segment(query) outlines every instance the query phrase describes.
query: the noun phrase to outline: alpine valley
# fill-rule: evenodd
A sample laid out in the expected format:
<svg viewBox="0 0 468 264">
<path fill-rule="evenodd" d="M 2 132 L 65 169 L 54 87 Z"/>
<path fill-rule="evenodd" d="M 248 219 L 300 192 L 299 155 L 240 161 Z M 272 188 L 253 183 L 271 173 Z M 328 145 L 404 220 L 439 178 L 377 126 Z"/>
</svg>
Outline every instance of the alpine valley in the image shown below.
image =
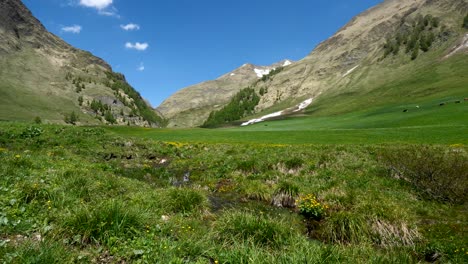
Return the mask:
<svg viewBox="0 0 468 264">
<path fill-rule="evenodd" d="M 113 27 L 119 38 L 146 36 L 144 44 L 127 42 L 128 55 L 112 51 L 108 61 L 146 58 L 139 68 L 151 69 L 150 52 L 142 52 L 158 33 L 165 32 L 183 39 L 179 42 L 160 36 L 159 49 L 168 48 L 169 55 L 161 57 L 159 71 L 180 76 L 193 68 L 187 55 L 204 47 L 188 40 L 214 33 L 204 21 L 217 7 L 227 11 L 214 20 L 225 35 L 215 35 L 212 43 L 220 47 L 227 43 L 237 48 L 232 36 L 254 42 L 251 36 L 232 34 L 221 22 L 231 19 L 240 30 L 271 30 L 282 39 L 281 25 L 267 23 L 271 28 L 239 22 L 238 14 L 250 10 L 256 21 L 273 19 L 279 23 L 293 22 L 287 33 L 299 26 L 282 11 L 287 7 L 310 18 L 319 12 L 314 7 L 338 8 L 340 4 L 357 5 L 362 1 L 266 1 L 40 0 L 0 0 L 0 263 L 205 263 L 209 264 L 248 263 L 468 263 L 468 0 L 369 0 L 360 10 L 371 3 L 381 3 L 357 16 L 301 59 L 281 55 L 273 65 L 260 66 L 251 61 L 218 77 L 179 90 L 155 109 L 118 73 L 106 61 L 73 47 L 51 33 L 32 15 L 27 6 L 39 17 L 62 23 L 62 9 L 82 23 L 86 33 L 79 34 L 79 42 L 119 51 L 124 49 L 123 42 L 95 43 L 94 33 L 105 35 L 107 28 Z M 213 53 L 209 59 L 201 52 L 196 54 L 194 75 L 211 71 Z M 157 76 L 133 69 L 152 88 Z M 263 2 L 285 16 L 274 16 L 259 2 Z M 117 25 L 138 16 L 139 24 Z M 184 24 L 195 23 L 197 31 L 179 27 Z M 298 10 L 297 2 L 310 8 Z M 350 8 L 339 7 L 349 14 Z"/>
<path fill-rule="evenodd" d="M 387 0 L 356 17 L 334 35 L 320 44 L 306 57 L 299 61 L 289 64 L 280 63 L 266 68 L 247 64 L 217 79 L 182 89 L 169 98 L 157 108 L 170 122 L 172 126 L 186 127 L 202 125 L 210 112 L 217 111 L 229 103 L 234 94 L 244 88 L 252 87 L 260 98 L 256 104 L 254 113 L 243 113 L 237 117 L 244 120 L 253 114 L 257 117 L 291 107 L 311 98 L 315 99 L 305 112 L 310 117 L 335 116 L 369 109 L 368 115 L 377 115 L 390 111 L 401 112 L 406 109 L 417 110 L 416 106 L 427 104 L 427 107 L 448 101 L 462 100 L 467 96 L 468 82 L 467 69 L 468 33 L 462 22 L 468 11 L 468 3 L 464 0 L 439 0 L 435 1 L 419 0 L 402 1 L 398 0 Z M 270 76 L 261 74 L 256 76 L 260 69 L 281 68 L 281 71 L 274 71 Z M 218 121 L 219 125 L 231 124 L 232 120 L 228 118 Z M 434 115 L 429 110 L 426 115 Z M 297 113 L 293 115 L 303 115 L 304 112 Z M 462 112 L 466 115 L 466 106 Z"/>
</svg>

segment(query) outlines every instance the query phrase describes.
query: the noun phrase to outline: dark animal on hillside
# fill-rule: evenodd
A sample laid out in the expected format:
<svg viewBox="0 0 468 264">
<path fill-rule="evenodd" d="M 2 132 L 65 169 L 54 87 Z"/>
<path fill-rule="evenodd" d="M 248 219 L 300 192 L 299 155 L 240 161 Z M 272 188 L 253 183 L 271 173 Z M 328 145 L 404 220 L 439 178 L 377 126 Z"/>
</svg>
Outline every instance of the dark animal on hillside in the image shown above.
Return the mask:
<svg viewBox="0 0 468 264">
<path fill-rule="evenodd" d="M 408 109 L 404 109 L 403 112 L 406 112 L 404 113 L 408 112 Z"/>
<path fill-rule="evenodd" d="M 459 100 L 454 102 L 457 104 L 461 103 L 461 101 Z"/>
<path fill-rule="evenodd" d="M 444 106 L 446 104 L 444 103 L 440 103 L 439 106 Z"/>
</svg>

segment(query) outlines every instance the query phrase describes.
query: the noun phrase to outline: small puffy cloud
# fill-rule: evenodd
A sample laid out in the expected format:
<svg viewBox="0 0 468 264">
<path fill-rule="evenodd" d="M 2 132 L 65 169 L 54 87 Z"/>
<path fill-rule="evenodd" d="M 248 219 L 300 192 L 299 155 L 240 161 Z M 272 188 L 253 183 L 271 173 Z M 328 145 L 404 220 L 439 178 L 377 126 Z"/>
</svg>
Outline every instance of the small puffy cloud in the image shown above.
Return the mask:
<svg viewBox="0 0 468 264">
<path fill-rule="evenodd" d="M 126 25 L 120 25 L 120 26 L 123 30 L 128 31 L 139 30 L 140 28 L 140 26 L 138 24 L 130 23 Z"/>
<path fill-rule="evenodd" d="M 140 63 L 140 64 L 137 69 L 139 71 L 144 71 L 145 69 L 145 67 L 143 63 Z"/>
<path fill-rule="evenodd" d="M 81 32 L 82 28 L 82 27 L 78 25 L 74 25 L 72 26 L 66 26 L 61 28 L 61 31 L 64 32 L 68 33 L 79 34 Z"/>
<path fill-rule="evenodd" d="M 79 3 L 81 5 L 87 7 L 95 8 L 101 10 L 106 8 L 113 4 L 113 0 L 80 0 Z"/>
<path fill-rule="evenodd" d="M 99 10 L 98 14 L 100 15 L 107 16 L 115 17 L 120 18 L 120 16 L 117 12 L 116 9 L 111 9 L 113 10 Z"/>
<path fill-rule="evenodd" d="M 149 44 L 147 43 L 141 43 L 137 42 L 135 43 L 127 42 L 125 45 L 126 48 L 129 49 L 134 49 L 139 51 L 143 51 L 147 49 L 149 46 Z"/>
</svg>

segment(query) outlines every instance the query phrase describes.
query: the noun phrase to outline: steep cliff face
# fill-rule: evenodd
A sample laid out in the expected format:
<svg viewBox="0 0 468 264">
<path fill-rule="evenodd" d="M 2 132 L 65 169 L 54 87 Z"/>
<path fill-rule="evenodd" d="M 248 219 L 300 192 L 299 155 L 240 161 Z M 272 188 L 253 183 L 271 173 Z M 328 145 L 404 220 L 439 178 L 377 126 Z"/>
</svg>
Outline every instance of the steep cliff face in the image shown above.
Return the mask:
<svg viewBox="0 0 468 264">
<path fill-rule="evenodd" d="M 292 65 L 292 61 L 285 60 L 269 66 L 259 66 L 251 64 L 245 64 L 231 72 L 224 74 L 217 79 L 205 82 L 182 89 L 167 99 L 156 109 L 169 119 L 169 126 L 174 127 L 191 127 L 201 125 L 208 117 L 210 112 L 218 109 L 227 104 L 232 97 L 243 88 L 245 88 L 269 74 L 272 70 Z"/>
<path fill-rule="evenodd" d="M 66 116 L 73 112 L 78 115 L 79 123 L 86 124 L 98 124 L 102 123 L 127 124 L 146 126 L 159 126 L 164 123 L 162 118 L 158 116 L 144 100 L 125 80 L 123 76 L 113 73 L 111 67 L 102 59 L 94 56 L 88 52 L 77 49 L 68 44 L 58 37 L 47 31 L 20 0 L 0 0 L 0 119 L 13 120 L 31 120 L 36 116 L 40 117 L 47 122 L 56 123 L 64 122 Z"/>
<path fill-rule="evenodd" d="M 352 86 L 357 86 L 356 79 L 368 82 L 379 82 L 373 79 L 372 75 L 379 76 L 383 68 L 389 67 L 389 62 L 382 59 L 384 53 L 383 48 L 387 38 L 394 38 L 397 30 L 402 24 L 415 19 L 419 15 L 431 14 L 440 18 L 445 31 L 449 33 L 446 40 L 451 41 L 456 41 L 465 34 L 459 30 L 461 18 L 468 12 L 468 2 L 464 0 L 387 0 L 377 6 L 372 8 L 357 16 L 333 36 L 320 44 L 306 57 L 283 71 L 267 82 L 259 83 L 258 87 L 268 87 L 268 93 L 263 96 L 257 108 L 258 112 L 285 100 L 310 97 L 317 98 L 329 93 L 337 93 L 344 92 Z M 392 62 L 389 72 L 401 65 L 407 64 L 411 61 L 402 59 Z M 443 49 L 445 44 L 437 41 L 435 45 Z M 361 87 L 367 87 L 367 84 L 362 84 Z"/>
</svg>

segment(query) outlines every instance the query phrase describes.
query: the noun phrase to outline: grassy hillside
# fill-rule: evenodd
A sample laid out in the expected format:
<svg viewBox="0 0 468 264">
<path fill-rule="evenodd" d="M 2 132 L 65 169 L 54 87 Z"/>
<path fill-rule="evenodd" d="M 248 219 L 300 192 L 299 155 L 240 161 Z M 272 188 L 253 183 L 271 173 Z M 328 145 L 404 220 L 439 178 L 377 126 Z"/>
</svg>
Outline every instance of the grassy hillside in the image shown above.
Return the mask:
<svg viewBox="0 0 468 264">
<path fill-rule="evenodd" d="M 15 120 L 30 121 L 39 116 L 44 122 L 55 123 L 64 123 L 64 117 L 72 112 L 77 113 L 79 120 L 79 124 L 86 125 L 114 123 L 146 126 L 153 125 L 164 126 L 165 122 L 144 100 L 138 92 L 128 84 L 122 75 L 92 64 L 82 68 L 71 65 L 62 65 L 58 58 L 45 56 L 36 50 L 30 49 L 23 50 L 0 58 L 0 120 Z M 97 111 L 90 106 L 93 101 L 97 101 L 106 106 L 107 111 Z M 79 53 L 76 57 L 83 56 L 92 56 L 85 53 Z M 106 118 L 106 114 L 111 118 Z"/>
<path fill-rule="evenodd" d="M 466 246 L 468 239 L 466 201 L 468 161 L 467 148 L 462 145 L 442 146 L 396 144 L 392 145 L 301 145 L 223 144 L 167 142 L 116 135 L 98 127 L 92 128 L 19 124 L 2 122 L 0 129 L 0 260 L 10 263 L 143 262 L 184 263 L 339 263 L 414 263 L 424 261 L 462 263 L 468 261 Z M 281 204 L 287 208 L 279 208 L 271 204 Z"/>
<path fill-rule="evenodd" d="M 326 93 L 318 98 L 309 108 L 308 112 L 313 116 L 326 116 L 352 112 L 372 108 L 402 108 L 415 106 L 421 104 L 439 104 L 447 101 L 463 99 L 468 96 L 468 76 L 465 72 L 468 68 L 468 55 L 464 54 L 453 56 L 447 59 L 441 59 L 443 52 L 422 54 L 415 62 L 403 57 L 384 60 L 379 70 L 375 68 L 371 70 L 364 69 L 351 75 L 349 84 L 343 89 L 333 92 Z M 399 60 L 408 60 L 407 64 L 401 65 Z"/>
</svg>

